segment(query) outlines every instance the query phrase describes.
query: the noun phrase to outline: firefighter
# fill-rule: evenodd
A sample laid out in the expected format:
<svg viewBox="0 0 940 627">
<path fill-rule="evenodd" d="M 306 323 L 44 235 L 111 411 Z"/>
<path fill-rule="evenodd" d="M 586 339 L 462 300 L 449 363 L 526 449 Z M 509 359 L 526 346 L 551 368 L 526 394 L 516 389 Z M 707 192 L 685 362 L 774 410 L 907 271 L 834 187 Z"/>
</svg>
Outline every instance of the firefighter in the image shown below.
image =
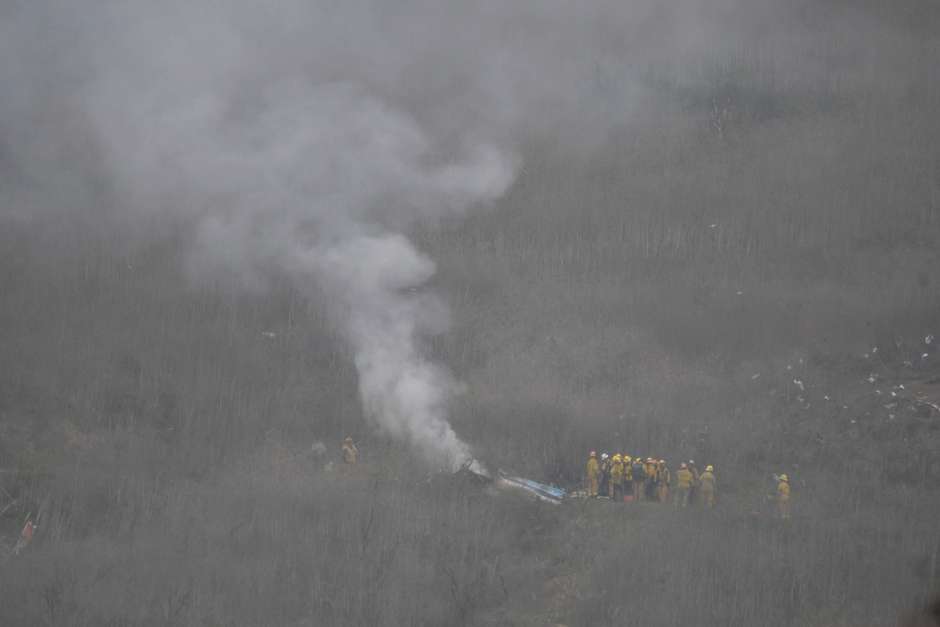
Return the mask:
<svg viewBox="0 0 940 627">
<path fill-rule="evenodd" d="M 586 474 L 588 497 L 597 497 L 598 493 L 599 473 L 600 470 L 596 451 L 590 451 L 589 458 L 586 467 Z"/>
<path fill-rule="evenodd" d="M 606 453 L 601 453 L 600 470 L 599 493 L 601 495 L 607 495 L 610 489 L 609 484 L 610 462 L 609 455 Z"/>
<path fill-rule="evenodd" d="M 610 474 L 610 480 L 609 495 L 612 500 L 623 502 L 623 483 L 624 469 L 621 456 L 620 454 L 615 454 L 612 459 Z"/>
<path fill-rule="evenodd" d="M 689 503 L 694 504 L 698 501 L 699 481 L 700 474 L 695 464 L 694 460 L 689 460 L 688 465 L 688 469 L 692 475 L 692 482 L 689 495 Z"/>
<path fill-rule="evenodd" d="M 785 473 L 778 477 L 777 494 L 777 509 L 778 517 L 782 519 L 790 519 L 790 486 L 788 477 Z"/>
<path fill-rule="evenodd" d="M 712 508 L 715 504 L 716 492 L 716 481 L 714 473 L 714 469 L 712 465 L 707 465 L 704 473 L 699 476 L 699 488 L 703 504 L 708 508 Z"/>
<path fill-rule="evenodd" d="M 676 508 L 680 507 L 684 508 L 688 506 L 691 489 L 693 480 L 693 476 L 686 463 L 682 462 L 676 474 L 676 481 L 675 502 Z"/>
<path fill-rule="evenodd" d="M 623 454 L 622 457 L 624 470 L 623 487 L 625 494 L 629 493 L 631 496 L 633 493 L 633 488 L 632 459 L 628 454 Z"/>
<path fill-rule="evenodd" d="M 634 458 L 632 468 L 633 491 L 634 501 L 638 502 L 642 499 L 643 493 L 643 488 L 646 478 L 645 467 L 640 456 L 639 455 Z"/>
<path fill-rule="evenodd" d="M 660 459 L 658 463 L 658 478 L 659 482 L 658 489 L 658 499 L 660 503 L 667 503 L 668 501 L 671 482 L 671 474 L 664 459 Z"/>
<path fill-rule="evenodd" d="M 656 461 L 652 457 L 648 457 L 645 465 L 646 479 L 645 490 L 647 499 L 651 501 L 655 501 L 657 497 L 658 465 Z"/>
<path fill-rule="evenodd" d="M 359 452 L 351 436 L 347 436 L 344 440 L 342 446 L 342 457 L 345 464 L 356 464 L 358 461 Z"/>
</svg>

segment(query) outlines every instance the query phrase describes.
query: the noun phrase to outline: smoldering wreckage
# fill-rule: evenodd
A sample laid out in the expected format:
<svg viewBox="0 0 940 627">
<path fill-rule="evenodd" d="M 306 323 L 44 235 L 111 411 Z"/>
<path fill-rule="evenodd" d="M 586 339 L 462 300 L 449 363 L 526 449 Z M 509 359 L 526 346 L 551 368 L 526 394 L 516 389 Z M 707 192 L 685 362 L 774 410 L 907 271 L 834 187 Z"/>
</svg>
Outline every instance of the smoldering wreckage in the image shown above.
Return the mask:
<svg viewBox="0 0 940 627">
<path fill-rule="evenodd" d="M 555 505 L 561 504 L 566 497 L 570 499 L 571 493 L 563 488 L 512 475 L 505 471 L 499 470 L 493 475 L 481 468 L 479 464 L 475 464 L 473 469 L 469 464 L 454 473 L 456 477 L 461 478 L 483 489 L 490 494 L 504 494 L 522 498 L 527 498 Z"/>
</svg>

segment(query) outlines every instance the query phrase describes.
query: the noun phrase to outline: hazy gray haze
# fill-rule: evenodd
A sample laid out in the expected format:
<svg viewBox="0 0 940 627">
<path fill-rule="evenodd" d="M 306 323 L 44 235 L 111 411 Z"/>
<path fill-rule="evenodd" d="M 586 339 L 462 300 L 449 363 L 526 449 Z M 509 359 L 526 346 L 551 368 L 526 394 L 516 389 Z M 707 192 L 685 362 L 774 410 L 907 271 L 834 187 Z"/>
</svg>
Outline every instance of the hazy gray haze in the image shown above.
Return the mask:
<svg viewBox="0 0 940 627">
<path fill-rule="evenodd" d="M 757 625 L 888 625 L 940 588 L 940 382 L 940 3 L 933 0 L 278 1 L 0 1 L 0 624 L 96 625 Z M 472 461 L 578 491 L 589 450 L 716 465 L 719 498 L 714 510 L 567 498 L 559 507 L 494 494 L 476 477 L 440 472 Z M 773 478 L 785 471 L 793 482 L 793 519 L 775 519 Z M 28 516 L 40 525 L 28 550 L 11 551 Z M 343 464 L 338 445 L 347 434 L 358 441 L 359 464 Z"/>
</svg>

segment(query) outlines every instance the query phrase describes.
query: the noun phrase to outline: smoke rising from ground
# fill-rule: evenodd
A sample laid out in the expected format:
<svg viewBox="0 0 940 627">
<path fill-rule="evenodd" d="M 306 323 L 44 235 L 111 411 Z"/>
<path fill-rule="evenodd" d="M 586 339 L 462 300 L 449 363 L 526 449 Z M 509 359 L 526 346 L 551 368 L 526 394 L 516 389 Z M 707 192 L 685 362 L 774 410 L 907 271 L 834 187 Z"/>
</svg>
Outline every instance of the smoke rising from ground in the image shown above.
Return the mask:
<svg viewBox="0 0 940 627">
<path fill-rule="evenodd" d="M 265 271 L 285 272 L 312 298 L 327 298 L 341 332 L 353 349 L 363 406 L 369 417 L 385 432 L 413 444 L 433 463 L 456 466 L 470 460 L 469 451 L 446 422 L 447 401 L 455 386 L 447 372 L 423 358 L 416 343 L 426 333 L 446 329 L 446 309 L 432 298 L 415 291 L 434 274 L 434 265 L 400 233 L 417 219 L 444 216 L 499 197 L 513 179 L 514 159 L 510 151 L 459 134 L 447 155 L 435 156 L 435 142 L 408 113 L 394 107 L 368 87 L 354 81 L 294 75 L 252 85 L 253 92 L 246 91 L 243 67 L 254 59 L 233 42 L 226 56 L 184 75 L 182 86 L 175 72 L 140 87 L 147 96 L 126 102 L 126 72 L 106 76 L 83 104 L 106 143 L 106 155 L 126 195 L 152 210 L 182 211 L 197 218 L 198 237 L 189 264 L 197 275 L 209 268 L 238 273 L 246 285 L 263 287 Z M 237 42 L 237 34 L 229 33 L 222 39 Z M 278 55 L 268 61 L 278 67 Z"/>
<path fill-rule="evenodd" d="M 510 144 L 499 145 L 477 128 L 467 133 L 459 120 L 446 132 L 431 133 L 384 88 L 370 83 L 371 64 L 384 65 L 383 43 L 398 55 L 396 41 L 383 41 L 375 29 L 378 10 L 358 6 L 337 12 L 344 31 L 315 21 L 336 12 L 325 5 L 314 12 L 299 3 L 287 6 L 271 24 L 266 11 L 250 4 L 224 11 L 181 3 L 156 12 L 138 7 L 100 5 L 75 25 L 73 11 L 20 14 L 25 22 L 45 28 L 55 25 L 72 32 L 75 60 L 52 59 L 56 71 L 70 74 L 78 89 L 58 91 L 66 117 L 82 121 L 76 137 L 94 149 L 122 212 L 182 221 L 196 230 L 188 263 L 195 277 L 221 272 L 237 274 L 245 287 L 263 289 L 268 272 L 285 273 L 312 298 L 327 300 L 341 333 L 353 349 L 364 410 L 382 431 L 415 445 L 433 464 L 466 464 L 471 454 L 446 421 L 448 398 L 458 388 L 446 370 L 426 360 L 417 346 L 422 335 L 447 328 L 446 306 L 417 289 L 434 274 L 434 265 L 401 234 L 417 220 L 455 214 L 500 197 L 512 180 L 516 161 Z M 16 147 L 29 166 L 52 166 L 44 148 L 31 140 Z M 291 33 L 294 17 L 309 29 Z M 10 106 L 34 107 L 38 103 L 27 100 Z M 335 40 L 352 34 L 351 46 Z M 39 82 L 25 81 L 25 86 L 40 90 Z M 399 66 L 410 64 L 407 52 Z"/>
</svg>

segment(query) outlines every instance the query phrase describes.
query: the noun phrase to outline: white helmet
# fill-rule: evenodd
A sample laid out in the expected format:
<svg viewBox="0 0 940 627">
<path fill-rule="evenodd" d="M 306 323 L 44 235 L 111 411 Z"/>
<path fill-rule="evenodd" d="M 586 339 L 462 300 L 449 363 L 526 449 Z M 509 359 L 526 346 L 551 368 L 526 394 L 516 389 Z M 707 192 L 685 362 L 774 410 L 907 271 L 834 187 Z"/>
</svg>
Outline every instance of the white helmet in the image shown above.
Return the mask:
<svg viewBox="0 0 940 627">
<path fill-rule="evenodd" d="M 602 460 L 606 460 L 609 457 L 607 453 L 602 453 L 601 458 Z"/>
</svg>

